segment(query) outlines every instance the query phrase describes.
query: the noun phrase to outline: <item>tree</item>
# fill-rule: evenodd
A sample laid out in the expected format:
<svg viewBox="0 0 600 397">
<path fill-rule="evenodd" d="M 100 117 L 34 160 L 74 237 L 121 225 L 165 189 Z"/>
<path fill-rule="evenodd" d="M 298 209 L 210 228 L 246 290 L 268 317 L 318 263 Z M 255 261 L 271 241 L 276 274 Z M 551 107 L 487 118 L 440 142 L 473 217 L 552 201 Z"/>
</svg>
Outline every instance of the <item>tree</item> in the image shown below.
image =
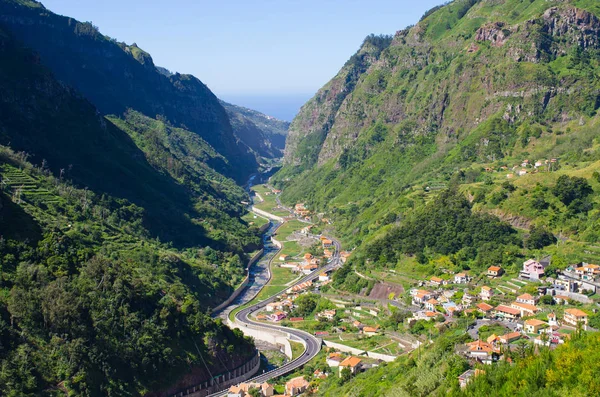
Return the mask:
<svg viewBox="0 0 600 397">
<path fill-rule="evenodd" d="M 255 388 L 250 388 L 248 391 L 248 395 L 252 397 L 262 397 L 262 393 L 261 393 L 260 389 L 253 387 Z"/>
<path fill-rule="evenodd" d="M 560 201 L 567 206 L 568 206 L 574 201 L 578 199 L 583 200 L 589 196 L 593 191 L 591 187 L 585 178 L 575 177 L 571 177 L 566 175 L 562 175 L 557 179 L 557 184 L 553 187 L 552 192 Z"/>
<path fill-rule="evenodd" d="M 542 227 L 535 227 L 535 226 L 531 228 L 529 237 L 526 239 L 525 244 L 526 248 L 531 249 L 541 249 L 549 245 L 555 244 L 557 240 L 555 236 L 551 232 L 546 229 Z"/>
<path fill-rule="evenodd" d="M 344 367 L 341 371 L 340 376 L 340 384 L 344 384 L 350 380 L 352 376 L 352 372 L 351 371 L 348 367 Z"/>
</svg>

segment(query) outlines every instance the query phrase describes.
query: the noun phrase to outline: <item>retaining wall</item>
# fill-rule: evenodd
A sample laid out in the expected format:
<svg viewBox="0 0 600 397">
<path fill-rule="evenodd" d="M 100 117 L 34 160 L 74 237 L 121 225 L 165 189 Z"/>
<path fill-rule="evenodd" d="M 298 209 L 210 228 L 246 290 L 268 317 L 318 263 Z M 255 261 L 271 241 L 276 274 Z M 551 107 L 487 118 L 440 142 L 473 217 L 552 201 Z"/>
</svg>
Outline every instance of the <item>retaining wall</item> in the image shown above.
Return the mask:
<svg viewBox="0 0 600 397">
<path fill-rule="evenodd" d="M 223 309 L 231 304 L 239 295 L 245 288 L 249 282 L 249 270 L 254 263 L 261 257 L 264 252 L 263 248 L 252 257 L 248 263 L 246 274 L 245 278 L 238 288 L 231 294 L 229 298 L 219 305 L 212 310 L 213 312 L 217 312 Z"/>
<path fill-rule="evenodd" d="M 257 208 L 254 206 L 252 206 L 251 210 L 256 213 L 269 219 L 271 219 L 275 220 L 279 222 L 284 222 L 284 219 L 281 217 L 274 215 L 262 210 Z"/>
<path fill-rule="evenodd" d="M 239 324 L 235 321 L 233 322 L 228 319 L 227 322 L 228 326 L 233 329 L 236 328 L 240 329 L 246 336 L 250 336 L 258 340 L 266 342 L 275 345 L 283 346 L 284 354 L 290 359 L 292 359 L 292 350 L 291 345 L 288 339 L 292 336 L 286 332 L 260 327 L 261 326 L 251 325 L 246 326 L 243 324 Z M 299 342 L 305 345 L 304 341 L 300 338 Z"/>
<path fill-rule="evenodd" d="M 378 359 L 383 361 L 390 362 L 394 361 L 398 357 L 389 355 L 367 351 L 362 350 L 355 348 L 350 347 L 345 345 L 329 341 L 324 340 L 323 343 L 328 347 L 330 347 L 342 352 L 348 353 L 359 356 L 361 355 L 366 356 L 370 358 Z"/>
<path fill-rule="evenodd" d="M 213 393 L 215 393 L 225 389 L 233 385 L 236 385 L 249 379 L 257 373 L 260 367 L 260 355 L 258 352 L 254 357 L 235 369 L 225 373 L 216 375 L 210 380 L 208 380 L 198 385 L 188 388 L 184 391 L 172 395 L 171 397 L 205 397 Z"/>
</svg>

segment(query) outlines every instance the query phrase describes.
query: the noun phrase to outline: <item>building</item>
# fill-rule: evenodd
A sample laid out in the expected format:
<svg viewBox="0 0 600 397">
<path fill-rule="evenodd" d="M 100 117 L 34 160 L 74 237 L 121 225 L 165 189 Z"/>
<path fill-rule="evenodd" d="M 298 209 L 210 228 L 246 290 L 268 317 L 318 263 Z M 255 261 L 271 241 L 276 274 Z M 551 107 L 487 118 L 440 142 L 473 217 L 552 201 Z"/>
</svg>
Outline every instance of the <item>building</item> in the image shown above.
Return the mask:
<svg viewBox="0 0 600 397">
<path fill-rule="evenodd" d="M 309 386 L 309 382 L 305 380 L 303 376 L 301 376 L 292 379 L 286 383 L 285 388 L 285 396 L 295 396 L 305 392 Z"/>
<path fill-rule="evenodd" d="M 498 341 L 503 344 L 508 344 L 513 342 L 521 338 L 521 333 L 519 332 L 512 332 L 498 337 Z"/>
<path fill-rule="evenodd" d="M 476 305 L 476 306 L 479 311 L 486 316 L 489 316 L 491 313 L 492 315 L 493 307 L 493 306 L 483 302 L 480 303 Z"/>
<path fill-rule="evenodd" d="M 279 256 L 279 260 L 282 261 L 286 261 L 289 257 L 289 255 L 285 254 L 283 254 Z"/>
<path fill-rule="evenodd" d="M 274 322 L 278 322 L 286 318 L 287 314 L 281 311 L 277 311 L 269 315 L 268 318 L 269 320 Z"/>
<path fill-rule="evenodd" d="M 497 351 L 491 344 L 479 340 L 466 344 L 467 349 L 466 356 L 475 359 L 482 362 L 486 364 L 491 364 L 492 362 L 497 360 Z"/>
<path fill-rule="evenodd" d="M 475 299 L 476 298 L 466 293 L 464 293 L 463 297 L 461 302 L 463 306 L 467 307 L 471 305 Z"/>
<path fill-rule="evenodd" d="M 472 379 L 477 376 L 485 373 L 485 371 L 478 369 L 472 370 L 474 369 L 469 369 L 462 374 L 458 377 L 460 388 L 465 388 Z"/>
<path fill-rule="evenodd" d="M 438 304 L 439 306 L 439 302 L 436 299 L 432 298 L 425 302 L 425 308 L 430 311 L 434 311 L 437 309 L 435 308 Z"/>
<path fill-rule="evenodd" d="M 326 239 L 322 240 L 322 243 L 323 247 L 327 248 L 328 247 L 332 247 L 333 245 L 333 241 L 329 239 Z"/>
<path fill-rule="evenodd" d="M 336 314 L 336 310 L 325 310 L 316 314 L 317 317 L 320 318 L 324 318 L 330 321 L 333 320 Z"/>
<path fill-rule="evenodd" d="M 355 374 L 360 371 L 361 367 L 361 362 L 362 360 L 357 357 L 350 356 L 345 359 L 339 364 L 339 368 L 340 376 L 341 377 L 342 370 L 345 368 L 349 368 L 351 373 Z"/>
<path fill-rule="evenodd" d="M 525 303 L 524 303 L 515 302 L 511 303 L 511 308 L 519 310 L 522 317 L 528 316 L 532 316 L 534 315 L 541 310 L 541 309 L 533 305 Z"/>
<path fill-rule="evenodd" d="M 555 313 L 551 312 L 553 313 L 549 313 L 547 317 L 548 317 L 548 325 L 551 326 L 558 326 L 557 318 Z"/>
<path fill-rule="evenodd" d="M 444 280 L 438 277 L 434 276 L 430 278 L 430 284 L 433 286 L 440 286 L 440 285 L 444 284 Z"/>
<path fill-rule="evenodd" d="M 563 320 L 566 323 L 576 327 L 580 322 L 583 326 L 583 330 L 587 329 L 588 319 L 588 314 L 579 309 L 574 308 L 570 308 L 565 310 Z"/>
<path fill-rule="evenodd" d="M 274 390 L 273 386 L 265 382 L 261 384 L 252 382 L 247 383 L 242 383 L 236 386 L 232 386 L 229 390 L 227 396 L 230 397 L 242 397 L 249 396 L 248 392 L 252 389 L 258 389 L 262 397 L 270 397 L 274 396 Z"/>
<path fill-rule="evenodd" d="M 528 305 L 533 305 L 537 304 L 538 298 L 531 295 L 531 294 L 526 293 L 521 295 L 516 298 L 516 302 L 521 303 L 530 304 Z"/>
<path fill-rule="evenodd" d="M 330 280 L 330 278 L 327 273 L 320 273 L 319 276 L 319 281 L 321 282 L 325 282 Z"/>
<path fill-rule="evenodd" d="M 600 274 L 600 266 L 593 264 L 581 263 L 581 265 L 573 269 L 575 273 L 583 280 L 590 281 L 594 281 Z"/>
<path fill-rule="evenodd" d="M 487 271 L 488 278 L 489 277 L 497 277 L 501 276 L 504 272 L 502 268 L 499 266 L 490 266 Z"/>
<path fill-rule="evenodd" d="M 379 325 L 374 326 L 376 327 L 367 326 L 363 327 L 362 331 L 364 335 L 371 336 L 373 336 L 377 334 L 378 333 Z"/>
<path fill-rule="evenodd" d="M 369 311 L 370 314 L 376 317 L 379 317 L 380 313 L 380 309 L 379 309 L 375 307 L 374 308 L 370 308 Z"/>
<path fill-rule="evenodd" d="M 343 360 L 343 357 L 341 353 L 335 352 L 336 353 L 331 353 L 327 356 L 326 360 L 326 364 L 331 367 L 338 367 Z"/>
<path fill-rule="evenodd" d="M 487 286 L 482 286 L 481 289 L 480 296 L 482 300 L 487 301 L 491 300 L 491 299 L 493 295 L 493 291 L 491 287 Z"/>
<path fill-rule="evenodd" d="M 454 277 L 454 283 L 459 284 L 464 284 L 468 283 L 469 279 L 469 278 L 466 273 L 456 273 Z"/>
<path fill-rule="evenodd" d="M 420 290 L 414 289 L 412 290 L 411 291 L 412 301 L 413 305 L 421 305 L 423 304 L 432 297 L 432 296 L 431 292 L 424 290 Z"/>
<path fill-rule="evenodd" d="M 345 263 L 350 256 L 351 254 L 351 252 L 345 251 L 341 251 L 340 254 L 340 258 L 343 264 L 344 263 Z"/>
<path fill-rule="evenodd" d="M 539 262 L 533 259 L 529 259 L 523 263 L 523 268 L 520 272 L 519 276 L 525 279 L 534 280 L 539 280 L 544 274 L 545 270 L 550 264 L 550 257 L 546 257 Z"/>
<path fill-rule="evenodd" d="M 496 317 L 499 317 L 510 320 L 514 320 L 521 316 L 521 311 L 517 309 L 503 305 L 500 305 L 495 308 L 493 312 Z"/>
<path fill-rule="evenodd" d="M 533 334 L 538 334 L 544 329 L 548 327 L 548 325 L 546 322 L 536 319 L 529 319 L 524 322 L 524 329 L 526 333 Z"/>
</svg>

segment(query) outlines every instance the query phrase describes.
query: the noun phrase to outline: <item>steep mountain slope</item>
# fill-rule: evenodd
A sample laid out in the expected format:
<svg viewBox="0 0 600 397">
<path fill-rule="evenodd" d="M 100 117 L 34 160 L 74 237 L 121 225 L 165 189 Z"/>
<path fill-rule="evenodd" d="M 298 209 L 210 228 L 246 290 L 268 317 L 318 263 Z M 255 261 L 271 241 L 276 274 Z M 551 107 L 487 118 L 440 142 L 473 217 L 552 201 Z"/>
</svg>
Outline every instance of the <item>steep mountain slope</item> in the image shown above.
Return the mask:
<svg viewBox="0 0 600 397">
<path fill-rule="evenodd" d="M 193 76 L 178 73 L 168 76 L 157 70 L 150 55 L 134 44 L 126 45 L 103 35 L 92 25 L 54 14 L 35 1 L 2 0 L 0 4 L 0 22 L 10 29 L 16 37 L 41 55 L 42 62 L 52 69 L 58 79 L 74 87 L 89 99 L 102 113 L 120 116 L 130 108 L 152 118 L 157 117 L 163 118 L 175 126 L 197 133 L 228 161 L 216 170 L 241 182 L 256 169 L 256 161 L 246 146 L 234 137 L 227 115 L 215 96 L 203 83 Z"/>
<path fill-rule="evenodd" d="M 447 186 L 456 170 L 473 168 L 474 178 L 460 181 L 483 182 L 485 167 L 497 170 L 524 161 L 562 157 L 564 166 L 578 162 L 581 167 L 599 159 L 594 143 L 600 95 L 599 77 L 600 65 L 600 10 L 596 2 L 585 0 L 554 1 L 486 0 L 457 0 L 428 14 L 416 25 L 396 33 L 391 42 L 383 40 L 376 46 L 368 39 L 342 70 L 305 105 L 291 125 L 283 170 L 275 177 L 285 186 L 283 199 L 289 203 L 302 200 L 319 210 L 331 210 L 340 231 L 348 241 L 357 243 L 424 201 L 417 192 Z M 363 67 L 352 74 L 349 67 L 359 58 Z M 552 228 L 559 232 L 562 225 L 555 223 Z M 585 174 L 588 178 L 594 169 L 592 165 Z"/>
<path fill-rule="evenodd" d="M 228 114 L 233 128 L 234 134 L 256 153 L 258 156 L 268 158 L 278 158 L 282 156 L 288 130 L 290 123 L 264 114 L 254 110 L 220 101 L 222 105 L 226 110 Z"/>
<path fill-rule="evenodd" d="M 2 61 L 0 68 L 0 84 L 3 94 L 0 100 L 0 143 L 30 154 L 31 161 L 94 191 L 128 199 L 145 209 L 145 224 L 152 234 L 175 244 L 193 246 L 210 244 L 217 248 L 234 249 L 241 253 L 242 247 L 258 242 L 236 218 L 244 211 L 240 202 L 246 194 L 231 181 L 204 165 L 193 165 L 206 158 L 205 164 L 225 163 L 224 159 L 196 134 L 178 129 L 171 137 L 172 141 L 185 132 L 187 137 L 174 143 L 181 151 L 190 151 L 200 144 L 205 154 L 198 153 L 198 149 L 185 158 L 163 148 L 159 155 L 152 137 L 164 130 L 164 123 L 139 116 L 133 124 L 143 131 L 145 144 L 140 144 L 141 150 L 126 132 L 130 130 L 124 122 L 116 119 L 112 122 L 99 115 L 94 107 L 74 91 L 57 82 L 49 71 L 40 64 L 40 58 L 26 49 L 19 48 L 6 34 L 2 32 L 0 54 Z M 128 120 L 131 127 L 133 112 L 129 112 Z"/>
</svg>

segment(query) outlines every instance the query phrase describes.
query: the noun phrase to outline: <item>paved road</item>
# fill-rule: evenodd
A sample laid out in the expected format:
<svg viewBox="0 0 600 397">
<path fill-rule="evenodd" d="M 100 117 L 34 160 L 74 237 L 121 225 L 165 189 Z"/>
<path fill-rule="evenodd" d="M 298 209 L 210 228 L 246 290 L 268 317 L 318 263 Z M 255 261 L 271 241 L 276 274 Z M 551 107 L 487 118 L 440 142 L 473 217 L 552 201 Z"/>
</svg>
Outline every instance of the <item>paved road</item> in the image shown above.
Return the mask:
<svg viewBox="0 0 600 397">
<path fill-rule="evenodd" d="M 305 350 L 301 356 L 273 370 L 256 376 L 246 381 L 261 383 L 286 374 L 292 372 L 305 364 L 317 355 L 321 348 L 321 340 L 310 334 L 303 331 L 274 324 L 266 324 L 257 322 L 251 319 L 251 315 L 265 307 L 268 304 L 278 299 L 280 295 L 285 294 L 285 290 L 265 300 L 261 301 L 238 312 L 235 316 L 236 323 L 241 326 L 259 330 L 272 331 L 276 333 L 286 333 L 291 340 L 303 343 L 305 346 Z M 333 238 L 328 237 L 333 243 L 336 249 L 332 258 L 325 266 L 321 267 L 310 274 L 302 278 L 293 285 L 297 285 L 307 281 L 316 279 L 320 273 L 335 269 L 340 267 L 342 263 L 340 257 L 341 245 L 339 241 Z M 229 312 L 250 296 L 250 300 L 256 295 L 262 286 L 252 294 L 251 290 L 253 285 L 261 284 L 251 282 L 246 290 L 241 294 L 239 298 L 221 313 L 222 317 L 226 311 L 225 319 Z M 227 395 L 227 390 L 209 395 L 212 397 Z M 265 261 L 264 258 L 258 262 L 269 266 L 271 259 Z M 258 269 L 254 269 L 255 275 L 263 272 Z M 273 233 L 276 229 L 269 229 Z M 274 257 L 280 252 L 276 251 Z"/>
<path fill-rule="evenodd" d="M 514 332 L 517 328 L 517 322 L 513 322 L 501 320 L 478 319 L 473 326 L 468 328 L 468 333 L 471 338 L 475 340 L 479 339 L 478 332 L 480 327 L 485 325 L 489 326 L 497 323 L 508 328 Z"/>
</svg>

